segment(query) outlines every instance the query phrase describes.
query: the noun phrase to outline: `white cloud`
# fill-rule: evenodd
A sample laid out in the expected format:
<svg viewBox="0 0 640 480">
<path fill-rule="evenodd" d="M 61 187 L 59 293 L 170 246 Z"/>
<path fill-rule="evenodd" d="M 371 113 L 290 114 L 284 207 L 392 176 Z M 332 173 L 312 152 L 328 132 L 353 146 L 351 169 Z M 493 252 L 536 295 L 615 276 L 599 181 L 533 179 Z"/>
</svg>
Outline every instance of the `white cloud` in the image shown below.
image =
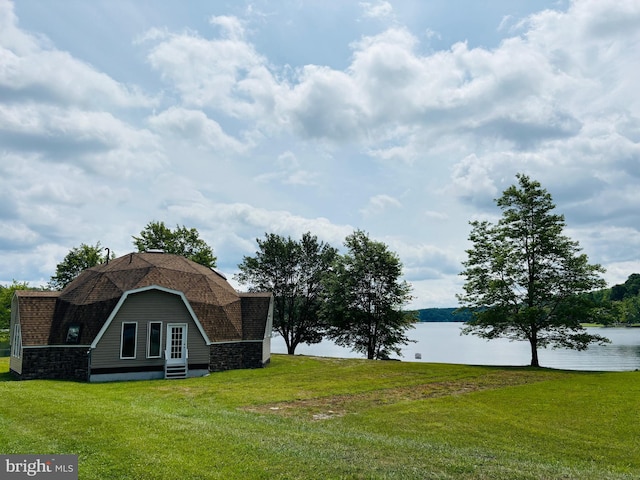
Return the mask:
<svg viewBox="0 0 640 480">
<path fill-rule="evenodd" d="M 143 39 L 157 41 L 148 54 L 148 61 L 177 92 L 184 104 L 190 107 L 206 107 L 234 117 L 252 119 L 271 114 L 274 108 L 273 101 L 279 87 L 268 67 L 266 59 L 257 52 L 254 47 L 244 39 L 240 21 L 231 17 L 215 17 L 212 22 L 223 27 L 224 34 L 221 38 L 209 40 L 194 32 L 185 32 L 178 34 L 168 34 L 152 30 Z"/>
<path fill-rule="evenodd" d="M 519 20 L 509 4 L 496 15 L 491 36 L 503 35 L 488 48 L 474 47 L 473 32 L 438 23 L 426 3 L 394 4 L 382 1 L 315 6 L 302 1 L 286 9 L 274 2 L 249 7 L 199 3 L 186 12 L 169 2 L 154 6 L 153 15 L 139 5 L 113 31 L 107 17 L 94 25 L 86 10 L 73 3 L 58 5 L 60 16 L 39 20 L 49 7 L 37 0 L 17 5 L 0 0 L 0 221 L 5 228 L 1 258 L 16 278 L 36 279 L 73 245 L 100 240 L 120 253 L 131 248 L 130 237 L 152 219 L 198 227 L 229 269 L 255 248 L 255 239 L 267 232 L 298 236 L 309 230 L 338 247 L 355 225 L 384 240 L 393 232 L 391 247 L 398 250 L 422 306 L 450 306 L 461 279 L 455 274 L 467 246 L 468 220 L 498 214 L 494 200 L 522 171 L 543 182 L 568 220 L 571 236 L 579 240 L 591 258 L 611 266 L 612 275 L 623 280 L 637 259 L 640 162 L 640 66 L 640 4 L 636 1 L 575 0 L 570 3 L 542 2 L 548 9 Z M 135 39 L 131 49 L 113 48 L 112 40 L 126 30 Z M 95 36 L 73 27 L 85 23 Z"/>
<path fill-rule="evenodd" d="M 360 2 L 360 5 L 363 10 L 363 15 L 367 18 L 390 18 L 393 14 L 393 9 L 392 5 L 388 2 L 383 0 L 379 0 L 375 3 L 367 2 Z"/>
<path fill-rule="evenodd" d="M 211 208 L 203 205 L 192 209 L 188 207 L 184 214 L 185 216 L 206 220 L 212 225 L 217 225 L 225 230 L 232 231 L 244 230 L 246 227 L 252 231 L 268 231 L 274 233 L 299 237 L 307 231 L 312 231 L 322 238 L 333 243 L 341 243 L 347 235 L 353 231 L 352 227 L 344 225 L 334 225 L 327 219 L 322 217 L 310 218 L 294 215 L 287 211 L 276 211 L 239 203 L 231 204 L 216 204 Z M 179 209 L 184 207 L 174 207 Z"/>
<path fill-rule="evenodd" d="M 294 153 L 289 150 L 279 155 L 275 163 L 278 169 L 267 173 L 261 174 L 256 177 L 256 181 L 261 182 L 269 182 L 276 181 L 286 185 L 303 186 L 305 187 L 317 185 L 318 173 L 307 170 L 301 168 L 299 160 Z"/>
<path fill-rule="evenodd" d="M 203 198 L 201 201 L 170 205 L 168 211 L 170 215 L 198 228 L 205 238 L 210 239 L 220 257 L 222 265 L 226 271 L 232 270 L 240 262 L 243 255 L 253 254 L 257 247 L 254 239 L 263 237 L 266 232 L 300 239 L 303 233 L 310 232 L 323 241 L 327 242 L 335 247 L 340 248 L 346 236 L 352 233 L 354 229 L 348 225 L 338 225 L 323 217 L 309 218 L 281 210 L 272 210 L 242 203 L 217 203 Z"/>
<path fill-rule="evenodd" d="M 238 40 L 242 41 L 245 33 L 243 24 L 237 17 L 229 16 L 214 16 L 209 19 L 210 24 L 221 27 L 224 37 L 238 41 Z"/>
<path fill-rule="evenodd" d="M 142 93 L 137 87 L 125 85 L 100 72 L 90 65 L 73 57 L 70 53 L 53 48 L 46 38 L 34 36 L 19 29 L 12 3 L 2 0 L 0 6 L 0 93 L 10 94 L 12 101 L 33 99 L 60 104 L 71 103 L 80 106 L 94 106 L 139 107 L 150 106 L 156 103 L 154 99 Z"/>
<path fill-rule="evenodd" d="M 430 219 L 439 220 L 445 220 L 449 218 L 449 217 L 445 212 L 439 211 L 428 210 L 424 212 L 423 213 L 424 216 Z"/>
<path fill-rule="evenodd" d="M 454 44 L 450 50 L 424 55 L 418 54 L 418 39 L 404 27 L 393 27 L 379 34 L 365 37 L 353 43 L 353 58 L 348 68 L 342 71 L 318 65 L 306 65 L 287 77 L 276 78 L 266 60 L 246 38 L 240 20 L 224 16 L 215 21 L 224 28 L 222 38 L 207 40 L 192 32 L 170 35 L 154 47 L 149 55 L 150 61 L 179 92 L 187 104 L 216 108 L 232 116 L 247 115 L 260 129 L 289 128 L 309 138 L 362 145 L 374 156 L 387 160 L 413 162 L 427 139 L 436 141 L 444 135 L 462 137 L 470 148 L 465 155 L 477 153 L 470 149 L 488 137 L 504 141 L 507 148 L 535 148 L 544 142 L 574 137 L 584 128 L 586 119 L 580 110 L 584 108 L 583 99 L 572 100 L 580 90 L 595 88 L 580 73 L 559 68 L 558 58 L 569 55 L 580 47 L 573 38 L 570 44 L 561 42 L 551 51 L 538 41 L 544 14 L 529 21 L 529 30 L 519 37 L 508 38 L 493 50 L 479 48 L 469 49 L 465 43 Z M 563 28 L 571 31 L 568 14 L 562 14 Z"/>
<path fill-rule="evenodd" d="M 487 198 L 492 199 L 497 196 L 498 190 L 493 180 L 495 177 L 489 170 L 491 166 L 484 162 L 475 155 L 472 154 L 463 159 L 457 164 L 454 167 L 452 175 L 452 186 L 451 193 L 459 196 L 472 202 L 479 202 L 486 201 Z"/>
<path fill-rule="evenodd" d="M 39 49 L 39 43 L 43 43 L 43 39 L 36 39 L 35 37 L 24 32 L 18 28 L 18 20 L 14 10 L 14 4 L 8 0 L 0 0 L 0 44 L 5 48 L 17 53 L 26 54 Z"/>
<path fill-rule="evenodd" d="M 183 141 L 209 149 L 216 149 L 236 153 L 241 153 L 247 150 L 248 146 L 224 132 L 219 123 L 207 117 L 205 113 L 199 110 L 187 109 L 174 106 L 148 119 L 150 126 L 159 133 L 173 137 L 179 141 Z"/>
<path fill-rule="evenodd" d="M 148 131 L 134 128 L 107 112 L 85 111 L 73 108 L 63 108 L 47 105 L 35 105 L 0 105 L 0 139 L 5 146 L 17 151 L 37 153 L 54 162 L 62 162 L 74 164 L 92 172 L 112 176 L 130 176 L 158 168 L 164 160 L 156 137 Z"/>
<path fill-rule="evenodd" d="M 303 135 L 311 138 L 324 139 L 340 142 L 356 140 L 365 133 L 365 127 L 368 116 L 364 106 L 361 102 L 361 92 L 348 74 L 325 67 L 309 65 L 303 68 L 298 77 L 298 83 L 282 99 L 282 111 L 291 124 Z"/>
<path fill-rule="evenodd" d="M 380 194 L 374 196 L 370 198 L 366 207 L 360 211 L 366 217 L 378 215 L 386 211 L 391 208 L 396 209 L 402 208 L 402 203 L 397 199 L 389 195 L 385 194 Z"/>
</svg>

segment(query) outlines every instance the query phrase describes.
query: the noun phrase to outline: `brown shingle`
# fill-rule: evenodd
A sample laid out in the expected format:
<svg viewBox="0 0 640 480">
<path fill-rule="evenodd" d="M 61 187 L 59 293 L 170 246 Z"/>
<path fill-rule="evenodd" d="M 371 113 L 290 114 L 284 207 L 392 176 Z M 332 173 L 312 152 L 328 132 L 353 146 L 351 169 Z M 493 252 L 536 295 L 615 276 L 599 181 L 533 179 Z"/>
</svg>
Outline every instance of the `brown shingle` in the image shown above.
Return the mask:
<svg viewBox="0 0 640 480">
<path fill-rule="evenodd" d="M 240 293 L 242 305 L 243 337 L 246 340 L 260 340 L 264 339 L 270 305 L 272 297 L 271 293 Z"/>
<path fill-rule="evenodd" d="M 180 256 L 161 253 L 133 253 L 85 270 L 61 292 L 39 292 L 23 291 L 19 292 L 21 321 L 23 325 L 23 345 L 65 344 L 68 327 L 73 324 L 81 325 L 79 344 L 84 345 L 91 344 L 125 292 L 155 285 L 180 292 L 184 294 L 208 336 L 213 342 L 247 339 L 263 339 L 271 295 L 259 293 L 239 295 L 223 276 L 212 270 Z"/>
<path fill-rule="evenodd" d="M 77 323 L 82 325 L 80 343 L 91 343 L 124 292 L 155 285 L 184 293 L 210 339 L 215 341 L 228 340 L 238 340 L 242 338 L 242 324 L 239 295 L 221 275 L 211 269 L 180 256 L 161 253 L 132 253 L 84 271 L 60 293 L 50 340 L 54 344 L 64 342 L 68 324 Z"/>
<path fill-rule="evenodd" d="M 15 293 L 17 299 L 21 325 L 22 339 L 23 346 L 32 346 L 47 345 L 54 315 L 55 307 L 59 292 L 18 290 Z"/>
</svg>

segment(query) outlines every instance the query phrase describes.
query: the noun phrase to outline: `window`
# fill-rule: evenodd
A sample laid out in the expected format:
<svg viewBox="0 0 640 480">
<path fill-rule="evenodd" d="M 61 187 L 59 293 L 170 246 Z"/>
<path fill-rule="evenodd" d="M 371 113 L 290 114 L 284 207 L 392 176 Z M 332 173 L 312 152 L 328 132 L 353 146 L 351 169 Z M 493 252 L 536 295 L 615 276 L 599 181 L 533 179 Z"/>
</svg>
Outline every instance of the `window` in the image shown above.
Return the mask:
<svg viewBox="0 0 640 480">
<path fill-rule="evenodd" d="M 21 355 L 22 342 L 21 337 L 21 324 L 17 323 L 14 326 L 14 333 L 12 341 L 11 350 L 11 355 L 15 357 L 20 357 Z"/>
<path fill-rule="evenodd" d="M 77 344 L 79 343 L 80 333 L 80 325 L 75 324 L 71 324 L 68 328 L 66 339 L 66 344 Z"/>
<path fill-rule="evenodd" d="M 162 322 L 150 322 L 148 325 L 148 332 L 147 355 L 148 358 L 161 358 L 161 340 Z"/>
<path fill-rule="evenodd" d="M 120 357 L 123 359 L 128 358 L 136 358 L 137 330 L 137 323 L 122 323 L 121 348 L 121 353 Z"/>
</svg>

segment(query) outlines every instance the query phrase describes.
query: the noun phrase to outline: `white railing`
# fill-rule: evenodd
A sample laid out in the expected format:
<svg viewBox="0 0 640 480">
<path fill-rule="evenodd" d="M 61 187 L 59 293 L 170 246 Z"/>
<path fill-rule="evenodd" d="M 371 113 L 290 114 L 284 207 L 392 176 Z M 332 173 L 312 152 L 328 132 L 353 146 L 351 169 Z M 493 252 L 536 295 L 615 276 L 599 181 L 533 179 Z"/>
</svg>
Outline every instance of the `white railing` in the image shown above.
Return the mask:
<svg viewBox="0 0 640 480">
<path fill-rule="evenodd" d="M 180 364 L 179 360 L 182 360 L 183 363 L 187 363 L 189 354 L 187 346 L 183 346 L 182 350 L 182 354 L 180 358 L 172 358 L 171 355 L 171 350 L 169 349 L 165 349 L 164 353 L 164 357 L 166 362 L 175 362 L 176 364 Z"/>
</svg>

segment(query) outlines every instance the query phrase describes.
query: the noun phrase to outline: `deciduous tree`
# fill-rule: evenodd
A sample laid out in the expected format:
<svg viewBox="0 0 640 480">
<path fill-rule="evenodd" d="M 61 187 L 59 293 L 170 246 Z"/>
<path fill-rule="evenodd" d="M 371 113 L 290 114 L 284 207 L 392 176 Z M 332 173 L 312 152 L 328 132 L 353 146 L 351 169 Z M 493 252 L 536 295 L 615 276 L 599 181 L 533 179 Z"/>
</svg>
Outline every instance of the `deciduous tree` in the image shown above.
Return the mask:
<svg viewBox="0 0 640 480">
<path fill-rule="evenodd" d="M 82 243 L 79 247 L 75 247 L 70 250 L 61 263 L 56 266 L 56 273 L 51 278 L 47 285 L 54 290 L 61 290 L 84 270 L 104 262 L 108 259 L 109 252 L 101 246 L 100 241 L 93 245 L 89 245 Z M 115 256 L 112 252 L 111 259 Z"/>
<path fill-rule="evenodd" d="M 243 284 L 251 284 L 251 291 L 271 291 L 274 296 L 274 310 L 273 327 L 285 340 L 288 354 L 294 354 L 296 348 L 300 343 L 313 344 L 322 341 L 325 328 L 318 315 L 322 297 L 323 279 L 327 274 L 337 254 L 337 250 L 326 243 L 318 241 L 317 237 L 307 232 L 297 241 L 274 234 L 265 234 L 265 240 L 257 239 L 259 249 L 253 257 L 245 256 L 239 267 L 240 273 L 235 276 L 236 280 Z"/>
<path fill-rule="evenodd" d="M 0 285 L 0 330 L 9 328 L 11 316 L 11 305 L 14 294 L 16 290 L 26 290 L 30 289 L 27 282 L 18 282 L 13 280 L 12 284 L 6 286 Z"/>
<path fill-rule="evenodd" d="M 584 350 L 592 343 L 601 343 L 609 341 L 598 335 L 589 335 L 580 323 L 594 320 L 594 313 L 598 311 L 586 295 L 579 295 L 606 285 L 599 275 L 605 271 L 599 264 L 589 264 L 587 255 L 582 253 L 578 243 L 562 233 L 565 227 L 564 216 L 554 213 L 555 205 L 550 194 L 536 181 L 523 174 L 518 174 L 518 185 L 511 185 L 496 202 L 502 213 L 501 219 L 495 224 L 485 221 L 473 221 L 469 238 L 473 247 L 467 251 L 468 258 L 464 263 L 464 293 L 458 296 L 461 305 L 472 310 L 475 316 L 463 332 L 489 339 L 502 337 L 514 340 L 527 340 L 531 345 L 531 366 L 539 366 L 538 349 L 550 346 Z"/>
<path fill-rule="evenodd" d="M 153 221 L 147 224 L 145 228 L 141 231 L 139 237 L 133 236 L 133 242 L 139 252 L 158 249 L 168 253 L 184 256 L 197 263 L 212 268 L 216 266 L 216 258 L 213 253 L 213 249 L 201 238 L 197 229 L 177 225 L 175 230 L 171 230 L 163 222 Z"/>
<path fill-rule="evenodd" d="M 349 347 L 358 352 L 364 353 L 368 359 L 386 359 L 393 353 L 400 355 L 400 347 L 410 341 L 405 334 L 406 330 L 413 327 L 413 322 L 417 320 L 416 315 L 403 312 L 401 308 L 411 300 L 411 286 L 405 281 L 401 281 L 402 267 L 399 257 L 382 242 L 371 240 L 365 232 L 358 230 L 346 238 L 345 243 L 348 253 L 339 257 L 334 266 L 333 274 L 328 277 L 327 297 L 324 308 L 324 314 L 330 326 L 329 335 L 339 345 Z"/>
</svg>

